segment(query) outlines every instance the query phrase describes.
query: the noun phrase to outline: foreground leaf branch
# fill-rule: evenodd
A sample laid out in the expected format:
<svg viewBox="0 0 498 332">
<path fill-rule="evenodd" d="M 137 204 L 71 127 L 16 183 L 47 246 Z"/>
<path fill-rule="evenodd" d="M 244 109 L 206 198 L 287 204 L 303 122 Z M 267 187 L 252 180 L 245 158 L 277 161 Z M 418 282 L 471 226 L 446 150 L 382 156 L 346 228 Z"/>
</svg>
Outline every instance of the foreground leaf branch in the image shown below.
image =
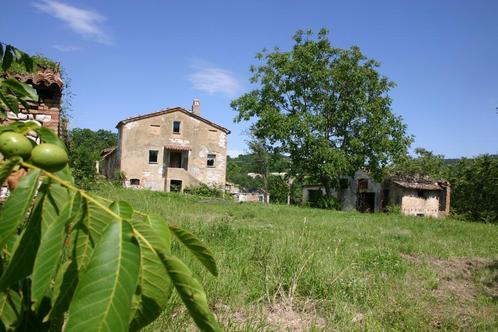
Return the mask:
<svg viewBox="0 0 498 332">
<path fill-rule="evenodd" d="M 166 307 L 174 286 L 197 326 L 204 331 L 220 331 L 220 327 L 210 310 L 204 289 L 188 267 L 171 253 L 171 232 L 175 235 L 213 275 L 217 275 L 217 267 L 211 252 L 192 234 L 176 226 L 168 225 L 164 219 L 134 210 L 127 202 L 110 200 L 92 195 L 76 186 L 69 166 L 66 146 L 54 132 L 32 121 L 0 125 L 0 185 L 7 183 L 11 191 L 6 201 L 0 205 L 0 331 L 22 330 L 36 331 L 137 331 L 156 319 Z M 28 109 L 27 102 L 37 100 L 36 91 L 29 85 L 10 79 L 0 78 L 0 117 L 5 119 L 8 111 L 19 113 L 19 104 Z M 33 68 L 30 56 L 9 45 L 4 48 L 0 42 L 0 66 L 6 73 L 12 64 L 21 63 L 28 71 Z"/>
</svg>

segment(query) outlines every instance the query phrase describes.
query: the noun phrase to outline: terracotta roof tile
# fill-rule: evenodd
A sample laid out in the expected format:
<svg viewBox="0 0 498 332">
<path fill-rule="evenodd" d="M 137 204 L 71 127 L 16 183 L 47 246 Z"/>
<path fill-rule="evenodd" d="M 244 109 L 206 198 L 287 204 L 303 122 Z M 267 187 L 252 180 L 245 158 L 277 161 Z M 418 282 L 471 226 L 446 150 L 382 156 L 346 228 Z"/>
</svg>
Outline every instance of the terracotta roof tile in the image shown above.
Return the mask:
<svg viewBox="0 0 498 332">
<path fill-rule="evenodd" d="M 53 84 L 57 85 L 61 89 L 63 88 L 64 84 L 60 76 L 60 73 L 49 69 L 45 69 L 45 70 L 32 73 L 22 73 L 8 75 L 22 82 L 37 85 L 44 85 L 48 87 Z"/>
</svg>

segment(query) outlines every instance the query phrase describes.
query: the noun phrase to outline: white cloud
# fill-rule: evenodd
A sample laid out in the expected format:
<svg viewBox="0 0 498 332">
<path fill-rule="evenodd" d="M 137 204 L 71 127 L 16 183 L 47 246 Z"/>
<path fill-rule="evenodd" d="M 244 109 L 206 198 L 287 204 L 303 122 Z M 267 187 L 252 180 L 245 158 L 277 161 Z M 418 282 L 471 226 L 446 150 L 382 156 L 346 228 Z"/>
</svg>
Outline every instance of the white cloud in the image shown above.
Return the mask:
<svg viewBox="0 0 498 332">
<path fill-rule="evenodd" d="M 235 96 L 241 90 L 241 85 L 239 82 L 230 71 L 212 66 L 209 66 L 201 68 L 196 68 L 196 71 L 189 76 L 189 79 L 192 84 L 194 89 L 212 95 L 218 93 L 231 97 Z"/>
<path fill-rule="evenodd" d="M 53 45 L 54 48 L 62 52 L 70 52 L 77 51 L 81 49 L 81 47 L 72 45 Z"/>
<path fill-rule="evenodd" d="M 47 14 L 59 19 L 69 26 L 71 30 L 89 40 L 104 44 L 111 44 L 112 42 L 110 36 L 102 29 L 102 23 L 107 19 L 104 16 L 94 11 L 80 8 L 57 1 L 53 0 L 41 0 L 41 1 L 33 4 L 34 7 Z"/>
</svg>

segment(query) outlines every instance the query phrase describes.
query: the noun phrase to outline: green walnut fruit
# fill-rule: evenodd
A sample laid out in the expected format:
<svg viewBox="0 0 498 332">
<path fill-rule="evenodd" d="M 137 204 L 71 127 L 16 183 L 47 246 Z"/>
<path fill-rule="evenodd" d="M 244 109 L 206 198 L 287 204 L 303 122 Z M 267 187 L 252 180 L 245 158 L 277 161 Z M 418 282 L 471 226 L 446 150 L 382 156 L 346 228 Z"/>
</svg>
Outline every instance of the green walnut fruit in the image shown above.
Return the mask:
<svg viewBox="0 0 498 332">
<path fill-rule="evenodd" d="M 67 164 L 69 159 L 66 151 L 62 148 L 54 144 L 48 143 L 43 143 L 36 146 L 32 151 L 31 156 L 31 160 L 33 164 L 45 170 L 52 172 L 56 172 L 64 168 Z"/>
<path fill-rule="evenodd" d="M 33 149 L 33 147 L 29 139 L 23 135 L 18 133 L 12 132 L 6 132 L 0 135 L 0 151 L 6 159 L 15 156 L 19 156 L 25 159 L 29 159 L 30 156 Z"/>
</svg>

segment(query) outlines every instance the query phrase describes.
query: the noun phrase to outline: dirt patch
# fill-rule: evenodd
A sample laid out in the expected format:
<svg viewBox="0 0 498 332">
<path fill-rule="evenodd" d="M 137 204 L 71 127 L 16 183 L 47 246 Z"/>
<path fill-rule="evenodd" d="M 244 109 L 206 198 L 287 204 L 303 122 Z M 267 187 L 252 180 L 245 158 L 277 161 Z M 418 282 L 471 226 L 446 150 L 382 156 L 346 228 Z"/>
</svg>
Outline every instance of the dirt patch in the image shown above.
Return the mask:
<svg viewBox="0 0 498 332">
<path fill-rule="evenodd" d="M 444 322 L 449 319 L 455 321 L 460 321 L 459 326 L 466 328 L 471 326 L 480 319 L 481 315 L 488 314 L 479 310 L 478 297 L 483 294 L 498 300 L 498 263 L 478 257 L 472 258 L 454 258 L 446 260 L 431 258 L 425 258 L 409 255 L 401 255 L 404 259 L 412 263 L 419 265 L 424 263 L 429 265 L 436 275 L 437 281 L 434 286 L 430 291 L 434 299 L 434 301 L 428 305 L 427 309 L 432 318 L 434 327 L 438 328 L 443 327 L 449 327 Z M 420 289 L 421 293 L 428 290 Z"/>
<path fill-rule="evenodd" d="M 312 326 L 320 330 L 325 327 L 325 320 L 319 316 L 315 305 L 311 302 L 279 302 L 256 307 L 252 305 L 243 310 L 232 310 L 229 306 L 217 303 L 215 311 L 219 319 L 223 321 L 230 320 L 230 328 L 235 329 L 242 329 L 248 326 L 257 326 L 274 331 L 291 331 L 295 332 L 302 331 L 309 331 Z"/>
<path fill-rule="evenodd" d="M 317 315 L 316 307 L 311 303 L 306 303 L 298 305 L 289 303 L 277 303 L 266 308 L 266 321 L 270 327 L 280 331 L 282 330 L 289 331 L 308 331 L 313 326 L 319 329 L 324 328 L 325 324 L 325 320 Z"/>
<path fill-rule="evenodd" d="M 440 298 L 446 298 L 451 297 L 463 301 L 470 300 L 479 294 L 481 285 L 475 280 L 475 276 L 478 272 L 486 269 L 491 270 L 498 270 L 498 262 L 493 262 L 479 257 L 473 258 L 456 258 L 445 260 L 431 258 L 423 259 L 420 257 L 401 254 L 404 259 L 416 264 L 420 264 L 426 262 L 432 267 L 438 278 L 438 286 L 432 291 Z M 490 282 L 488 281 L 486 286 L 493 294 L 495 290 L 498 295 L 498 279 Z"/>
</svg>

